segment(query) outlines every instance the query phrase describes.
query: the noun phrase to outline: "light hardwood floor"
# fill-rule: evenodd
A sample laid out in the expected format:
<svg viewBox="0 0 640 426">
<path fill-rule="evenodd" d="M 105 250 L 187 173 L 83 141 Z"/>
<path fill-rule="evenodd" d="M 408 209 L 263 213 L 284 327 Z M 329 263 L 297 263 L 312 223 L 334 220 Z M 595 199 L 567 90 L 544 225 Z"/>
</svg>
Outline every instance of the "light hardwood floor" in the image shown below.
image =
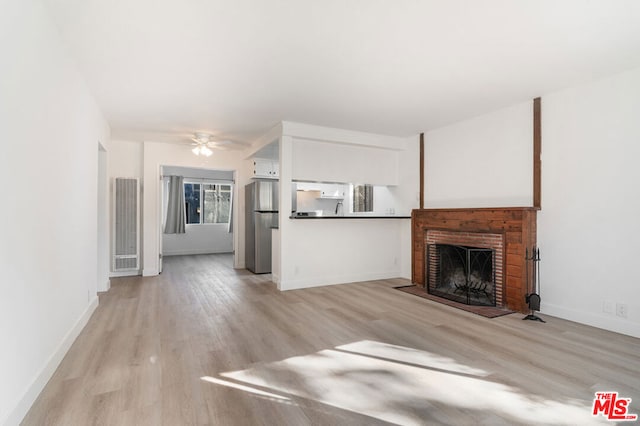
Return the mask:
<svg viewBox="0 0 640 426">
<path fill-rule="evenodd" d="M 614 391 L 633 399 L 631 412 L 640 414 L 640 340 L 550 317 L 545 324 L 521 320 L 521 313 L 488 319 L 392 289 L 408 281 L 395 279 L 283 292 L 278 292 L 268 275 L 256 275 L 232 268 L 231 255 L 203 255 L 165 258 L 165 271 L 161 276 L 112 279 L 112 289 L 99 297 L 101 304 L 22 423 L 26 425 L 346 425 L 399 424 L 584 424 L 604 421 L 602 417 L 591 418 L 591 406 L 595 391 Z"/>
</svg>

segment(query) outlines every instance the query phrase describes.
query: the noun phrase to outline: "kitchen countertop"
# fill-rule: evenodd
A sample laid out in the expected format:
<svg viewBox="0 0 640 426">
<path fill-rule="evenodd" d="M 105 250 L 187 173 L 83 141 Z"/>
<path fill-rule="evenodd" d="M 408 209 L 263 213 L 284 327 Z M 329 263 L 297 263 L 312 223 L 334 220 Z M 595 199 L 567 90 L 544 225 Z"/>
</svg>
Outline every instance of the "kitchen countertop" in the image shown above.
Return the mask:
<svg viewBox="0 0 640 426">
<path fill-rule="evenodd" d="M 387 215 L 361 215 L 329 216 L 293 216 L 289 216 L 290 219 L 302 220 L 306 220 L 313 219 L 311 220 L 320 219 L 411 219 L 411 216 Z"/>
</svg>

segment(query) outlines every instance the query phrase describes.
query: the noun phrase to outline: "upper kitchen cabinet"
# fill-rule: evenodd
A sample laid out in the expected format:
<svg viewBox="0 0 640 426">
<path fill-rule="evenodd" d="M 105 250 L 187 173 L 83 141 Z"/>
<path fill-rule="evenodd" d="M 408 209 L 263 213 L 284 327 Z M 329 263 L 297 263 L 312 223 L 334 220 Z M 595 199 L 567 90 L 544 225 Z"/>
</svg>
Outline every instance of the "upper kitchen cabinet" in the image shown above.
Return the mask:
<svg viewBox="0 0 640 426">
<path fill-rule="evenodd" d="M 398 165 L 399 151 L 384 148 L 307 140 L 294 138 L 292 146 L 293 151 L 292 174 L 293 179 L 302 181 L 349 182 L 358 182 L 382 185 L 398 185 Z"/>
<path fill-rule="evenodd" d="M 346 190 L 347 186 L 338 184 L 322 184 L 320 188 L 320 198 L 327 199 L 344 199 L 346 194 Z"/>
<path fill-rule="evenodd" d="M 253 165 L 253 170 L 252 177 L 256 178 L 279 179 L 279 165 L 277 161 L 268 159 L 258 158 L 252 159 Z"/>
<path fill-rule="evenodd" d="M 275 128 L 268 133 L 262 136 L 259 140 L 254 143 L 254 147 L 247 152 L 250 170 L 250 178 L 267 179 L 280 179 L 279 146 L 279 130 Z"/>
<path fill-rule="evenodd" d="M 344 199 L 347 193 L 348 185 L 346 184 L 331 184 L 315 182 L 297 182 L 296 187 L 298 191 L 311 191 L 319 193 L 316 198 L 329 199 L 334 199 L 339 200 Z"/>
<path fill-rule="evenodd" d="M 317 182 L 296 182 L 296 189 L 299 191 L 318 191 L 318 193 L 321 189 L 321 184 Z"/>
</svg>

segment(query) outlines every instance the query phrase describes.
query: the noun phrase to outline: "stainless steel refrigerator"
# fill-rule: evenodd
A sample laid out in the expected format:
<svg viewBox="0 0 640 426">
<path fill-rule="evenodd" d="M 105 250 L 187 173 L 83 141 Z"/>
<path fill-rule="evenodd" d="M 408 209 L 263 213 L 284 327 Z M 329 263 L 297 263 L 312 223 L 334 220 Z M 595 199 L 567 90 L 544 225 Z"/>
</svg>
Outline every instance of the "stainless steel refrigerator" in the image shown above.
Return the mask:
<svg viewBox="0 0 640 426">
<path fill-rule="evenodd" d="M 272 229 L 278 226 L 278 209 L 279 201 L 277 181 L 263 181 L 259 180 L 245 186 L 245 258 L 246 268 L 255 273 L 271 273 L 271 254 Z"/>
</svg>

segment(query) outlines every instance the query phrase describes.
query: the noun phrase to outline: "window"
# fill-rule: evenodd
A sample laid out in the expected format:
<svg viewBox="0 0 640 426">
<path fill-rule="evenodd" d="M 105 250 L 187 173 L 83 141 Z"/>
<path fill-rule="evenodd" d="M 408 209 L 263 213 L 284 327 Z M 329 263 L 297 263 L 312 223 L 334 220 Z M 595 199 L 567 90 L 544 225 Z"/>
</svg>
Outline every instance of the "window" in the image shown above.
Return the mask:
<svg viewBox="0 0 640 426">
<path fill-rule="evenodd" d="M 204 212 L 203 223 L 229 223 L 231 196 L 231 185 L 209 184 L 203 184 L 203 210 Z"/>
<path fill-rule="evenodd" d="M 196 183 L 185 183 L 184 185 L 186 216 L 186 224 L 228 224 L 230 219 L 231 207 L 231 185 L 226 184 Z"/>
<path fill-rule="evenodd" d="M 186 224 L 200 224 L 200 199 L 201 201 L 200 192 L 200 184 L 196 183 L 184 183 L 184 191 L 186 211 Z"/>
<path fill-rule="evenodd" d="M 373 212 L 373 186 L 368 184 L 355 184 L 353 187 L 353 213 L 362 212 Z"/>
</svg>

